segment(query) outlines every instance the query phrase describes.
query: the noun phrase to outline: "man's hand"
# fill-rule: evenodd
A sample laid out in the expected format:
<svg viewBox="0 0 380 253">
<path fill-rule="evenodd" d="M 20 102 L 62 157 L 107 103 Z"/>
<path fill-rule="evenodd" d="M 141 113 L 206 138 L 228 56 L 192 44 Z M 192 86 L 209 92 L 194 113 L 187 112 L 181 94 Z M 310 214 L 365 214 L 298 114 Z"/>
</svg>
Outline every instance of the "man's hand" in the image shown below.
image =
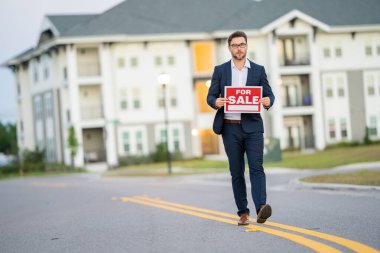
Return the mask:
<svg viewBox="0 0 380 253">
<path fill-rule="evenodd" d="M 225 103 L 228 102 L 228 99 L 224 98 L 217 98 L 216 101 L 215 105 L 218 109 L 224 106 Z"/>
<path fill-rule="evenodd" d="M 269 107 L 270 105 L 270 98 L 268 97 L 264 97 L 258 101 L 262 104 L 263 104 L 264 107 Z"/>
</svg>

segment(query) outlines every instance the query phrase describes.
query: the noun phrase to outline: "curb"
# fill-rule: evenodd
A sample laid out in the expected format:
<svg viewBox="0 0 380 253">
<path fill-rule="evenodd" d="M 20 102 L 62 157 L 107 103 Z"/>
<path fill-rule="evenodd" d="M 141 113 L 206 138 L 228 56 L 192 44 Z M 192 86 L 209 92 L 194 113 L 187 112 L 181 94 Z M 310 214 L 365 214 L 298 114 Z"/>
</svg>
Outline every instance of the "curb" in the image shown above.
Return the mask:
<svg viewBox="0 0 380 253">
<path fill-rule="evenodd" d="M 376 192 L 380 192 L 380 187 L 378 186 L 353 185 L 351 184 L 339 184 L 319 183 L 308 183 L 300 181 L 301 178 L 298 178 L 291 181 L 290 184 L 291 185 L 298 189 L 307 189 L 320 190 L 341 191 L 358 191 L 364 192 L 362 191 L 369 192 L 367 191 Z"/>
</svg>

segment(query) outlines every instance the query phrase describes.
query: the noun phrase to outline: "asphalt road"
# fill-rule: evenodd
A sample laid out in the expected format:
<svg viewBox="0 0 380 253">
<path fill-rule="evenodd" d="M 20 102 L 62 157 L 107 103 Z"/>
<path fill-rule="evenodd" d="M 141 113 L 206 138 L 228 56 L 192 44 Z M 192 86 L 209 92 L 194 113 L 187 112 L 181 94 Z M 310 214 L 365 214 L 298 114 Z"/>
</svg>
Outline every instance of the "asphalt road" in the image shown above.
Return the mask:
<svg viewBox="0 0 380 253">
<path fill-rule="evenodd" d="M 273 216 L 263 225 L 256 224 L 253 218 L 250 227 L 238 227 L 229 175 L 223 174 L 162 177 L 103 178 L 97 174 L 82 174 L 43 178 L 30 178 L 0 181 L 0 252 L 140 252 L 229 252 L 329 252 L 379 252 L 380 246 L 380 191 L 360 191 L 299 189 L 290 184 L 294 179 L 309 172 L 282 172 L 270 169 L 267 173 L 268 193 L 268 201 L 273 207 Z M 252 201 L 250 196 L 249 205 L 252 210 Z"/>
</svg>

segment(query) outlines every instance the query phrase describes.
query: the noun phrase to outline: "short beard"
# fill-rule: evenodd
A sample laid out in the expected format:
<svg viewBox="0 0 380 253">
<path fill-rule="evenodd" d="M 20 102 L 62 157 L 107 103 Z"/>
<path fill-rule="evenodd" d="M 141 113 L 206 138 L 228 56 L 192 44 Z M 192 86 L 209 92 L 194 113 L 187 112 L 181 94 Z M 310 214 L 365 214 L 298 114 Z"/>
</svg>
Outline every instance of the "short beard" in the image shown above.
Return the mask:
<svg viewBox="0 0 380 253">
<path fill-rule="evenodd" d="M 243 60 L 246 56 L 246 54 L 244 54 L 240 57 L 239 57 L 236 55 L 232 54 L 232 57 L 236 60 Z"/>
</svg>

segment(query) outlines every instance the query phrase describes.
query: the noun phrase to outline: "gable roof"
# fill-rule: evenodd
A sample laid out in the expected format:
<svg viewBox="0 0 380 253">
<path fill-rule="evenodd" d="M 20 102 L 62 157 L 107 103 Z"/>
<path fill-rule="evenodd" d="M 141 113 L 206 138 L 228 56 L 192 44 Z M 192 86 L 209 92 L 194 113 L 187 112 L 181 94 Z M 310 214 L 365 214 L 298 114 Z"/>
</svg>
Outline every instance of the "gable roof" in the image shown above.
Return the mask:
<svg viewBox="0 0 380 253">
<path fill-rule="evenodd" d="M 127 0 L 99 15 L 94 16 L 66 30 L 65 36 L 82 36 L 128 34 L 133 35 L 182 33 L 203 32 L 207 33 L 224 30 L 234 30 L 238 29 L 251 30 L 259 29 L 292 11 L 297 10 L 329 26 L 351 26 L 380 24 L 380 4 L 378 0 L 291 0 L 208 0 L 132 0 Z"/>
<path fill-rule="evenodd" d="M 370 26 L 380 27 L 380 0 L 241 0 L 131 0 L 126 0 L 100 14 L 66 15 L 48 15 L 47 18 L 53 26 L 54 38 L 90 37 L 95 36 L 120 35 L 124 36 L 133 35 L 169 35 L 205 33 L 215 37 L 218 33 L 224 36 L 231 31 L 237 30 L 252 31 L 258 31 L 262 33 L 267 33 L 274 29 L 280 24 L 287 22 L 294 18 L 299 18 L 324 31 L 328 31 L 332 28 L 347 29 L 354 31 Z M 25 54 L 15 57 L 2 65 L 8 65 L 34 52 L 29 50 Z M 33 50 L 39 49 L 38 44 Z"/>
<path fill-rule="evenodd" d="M 86 14 L 82 15 L 47 15 L 47 17 L 58 31 L 61 36 L 65 36 L 68 30 L 79 24 L 84 24 L 89 21 L 89 20 L 98 16 L 99 15 L 89 14 Z"/>
</svg>

